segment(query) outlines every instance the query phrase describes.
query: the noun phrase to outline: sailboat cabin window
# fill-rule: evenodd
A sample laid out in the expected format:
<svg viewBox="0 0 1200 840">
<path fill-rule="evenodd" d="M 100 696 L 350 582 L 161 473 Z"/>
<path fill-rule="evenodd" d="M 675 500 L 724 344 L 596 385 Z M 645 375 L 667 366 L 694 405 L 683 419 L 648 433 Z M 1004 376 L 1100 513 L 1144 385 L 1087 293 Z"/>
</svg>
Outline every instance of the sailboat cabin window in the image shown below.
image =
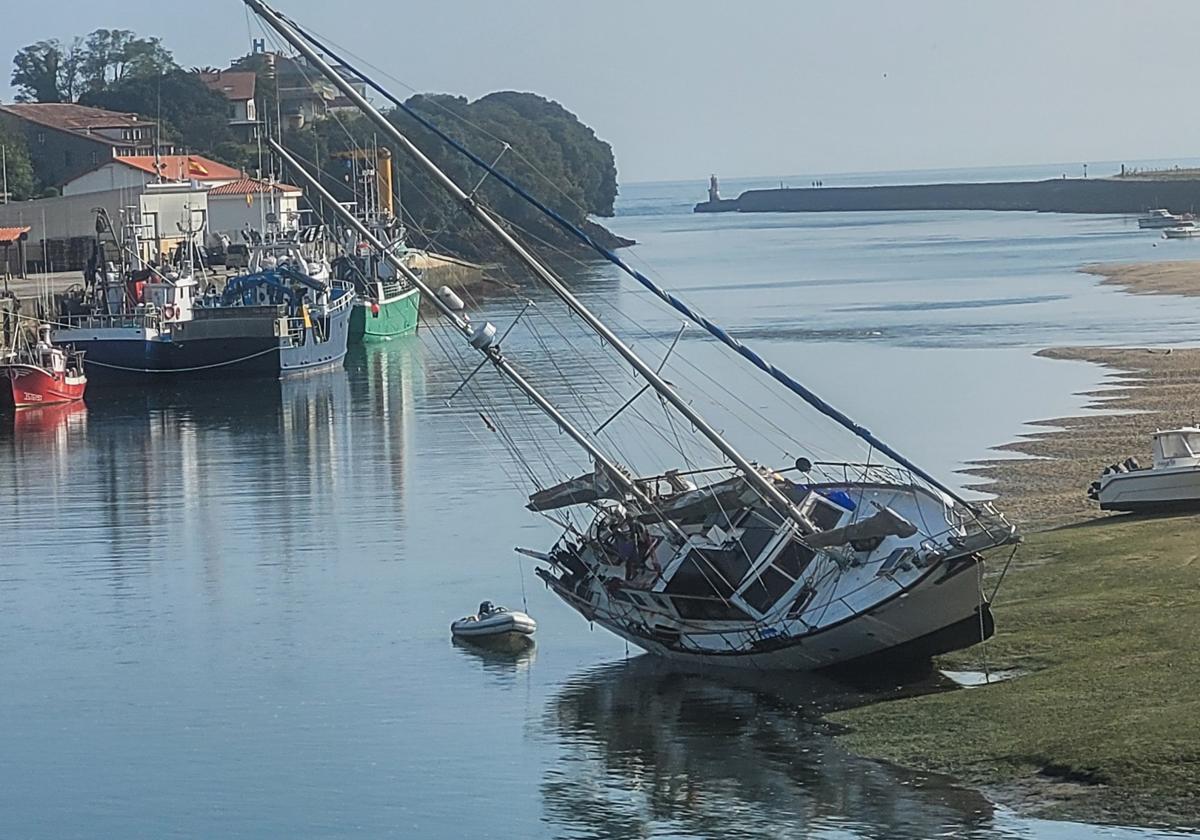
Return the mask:
<svg viewBox="0 0 1200 840">
<path fill-rule="evenodd" d="M 812 549 L 794 540 L 781 550 L 768 567 L 756 578 L 741 591 L 741 597 L 749 606 L 762 614 L 768 613 L 801 576 L 816 554 Z"/>
<path fill-rule="evenodd" d="M 829 530 L 838 526 L 844 512 L 843 508 L 814 493 L 807 511 L 808 517 L 819 530 Z"/>
<path fill-rule="evenodd" d="M 727 598 L 733 594 L 750 567 L 751 559 L 739 544 L 730 550 L 692 549 L 674 573 L 665 588 L 667 593 L 693 596 Z"/>
</svg>

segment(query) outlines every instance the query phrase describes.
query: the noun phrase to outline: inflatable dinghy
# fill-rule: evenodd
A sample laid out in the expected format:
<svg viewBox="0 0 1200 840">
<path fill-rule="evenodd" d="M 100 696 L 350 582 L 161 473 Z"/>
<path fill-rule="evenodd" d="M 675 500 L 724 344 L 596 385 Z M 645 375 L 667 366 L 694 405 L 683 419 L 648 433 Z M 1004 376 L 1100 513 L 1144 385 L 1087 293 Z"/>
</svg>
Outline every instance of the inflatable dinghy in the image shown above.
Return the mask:
<svg viewBox="0 0 1200 840">
<path fill-rule="evenodd" d="M 493 639 L 507 639 L 532 636 L 536 629 L 536 622 L 524 612 L 512 611 L 485 601 L 481 605 L 477 614 L 464 617 L 455 621 L 451 625 L 452 634 L 458 638 L 482 641 Z"/>
</svg>

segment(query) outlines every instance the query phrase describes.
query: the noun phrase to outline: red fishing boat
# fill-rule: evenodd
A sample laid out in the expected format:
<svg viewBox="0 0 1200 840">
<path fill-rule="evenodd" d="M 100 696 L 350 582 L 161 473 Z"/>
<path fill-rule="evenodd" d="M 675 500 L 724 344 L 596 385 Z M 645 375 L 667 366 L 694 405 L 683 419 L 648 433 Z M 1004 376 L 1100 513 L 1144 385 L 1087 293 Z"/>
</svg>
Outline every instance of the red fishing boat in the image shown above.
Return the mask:
<svg viewBox="0 0 1200 840">
<path fill-rule="evenodd" d="M 83 368 L 83 352 L 55 347 L 50 342 L 50 325 L 41 325 L 37 343 L 32 346 L 19 347 L 0 357 L 0 379 L 7 379 L 9 387 L 0 389 L 11 395 L 12 406 L 19 408 L 74 402 L 83 399 L 87 381 Z"/>
</svg>

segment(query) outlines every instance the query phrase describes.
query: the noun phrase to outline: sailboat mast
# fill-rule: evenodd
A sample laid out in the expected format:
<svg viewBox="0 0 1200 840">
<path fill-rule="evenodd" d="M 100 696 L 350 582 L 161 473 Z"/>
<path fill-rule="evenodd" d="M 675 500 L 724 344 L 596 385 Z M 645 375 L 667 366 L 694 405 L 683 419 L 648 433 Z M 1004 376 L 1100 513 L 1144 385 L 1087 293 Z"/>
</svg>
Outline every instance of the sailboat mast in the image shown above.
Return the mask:
<svg viewBox="0 0 1200 840">
<path fill-rule="evenodd" d="M 749 483 L 766 499 L 803 528 L 810 527 L 806 519 L 786 496 L 727 441 L 660 376 L 571 293 L 564 284 L 480 205 L 380 113 L 340 74 L 333 70 L 323 58 L 271 8 L 261 0 L 242 0 L 245 4 L 294 47 L 393 141 L 402 148 L 444 189 L 452 196 L 578 316 L 614 349 L 651 386 L 737 467 Z"/>
<path fill-rule="evenodd" d="M 420 290 L 424 300 L 429 300 L 468 340 L 472 335 L 472 327 L 459 313 L 450 307 L 370 229 L 341 203 L 284 148 L 272 138 L 267 138 L 270 148 L 317 194 L 361 237 L 387 259 L 394 269 Z M 653 503 L 627 474 L 607 456 L 531 384 L 525 380 L 495 348 L 480 350 L 496 368 L 553 420 L 558 427 L 571 438 L 649 511 L 653 509 Z"/>
</svg>

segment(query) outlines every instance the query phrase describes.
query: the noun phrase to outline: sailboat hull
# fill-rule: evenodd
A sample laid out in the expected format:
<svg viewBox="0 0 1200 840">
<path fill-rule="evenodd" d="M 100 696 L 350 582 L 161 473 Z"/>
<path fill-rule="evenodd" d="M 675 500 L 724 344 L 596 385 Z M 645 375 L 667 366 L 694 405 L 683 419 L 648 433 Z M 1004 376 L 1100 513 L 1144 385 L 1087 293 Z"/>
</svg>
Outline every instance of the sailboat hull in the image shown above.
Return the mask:
<svg viewBox="0 0 1200 840">
<path fill-rule="evenodd" d="M 978 586 L 978 558 L 962 558 L 948 568 L 944 563 L 929 570 L 916 582 L 863 612 L 814 631 L 792 636 L 764 632 L 756 650 L 720 650 L 716 647 L 693 653 L 677 642 L 661 643 L 627 631 L 622 625 L 594 616 L 595 622 L 651 654 L 688 666 L 719 667 L 782 671 L 811 671 L 880 658 L 892 666 L 972 646 L 990 637 L 995 630 L 990 609 Z M 701 641 L 694 636 L 682 639 L 687 645 Z"/>
</svg>

